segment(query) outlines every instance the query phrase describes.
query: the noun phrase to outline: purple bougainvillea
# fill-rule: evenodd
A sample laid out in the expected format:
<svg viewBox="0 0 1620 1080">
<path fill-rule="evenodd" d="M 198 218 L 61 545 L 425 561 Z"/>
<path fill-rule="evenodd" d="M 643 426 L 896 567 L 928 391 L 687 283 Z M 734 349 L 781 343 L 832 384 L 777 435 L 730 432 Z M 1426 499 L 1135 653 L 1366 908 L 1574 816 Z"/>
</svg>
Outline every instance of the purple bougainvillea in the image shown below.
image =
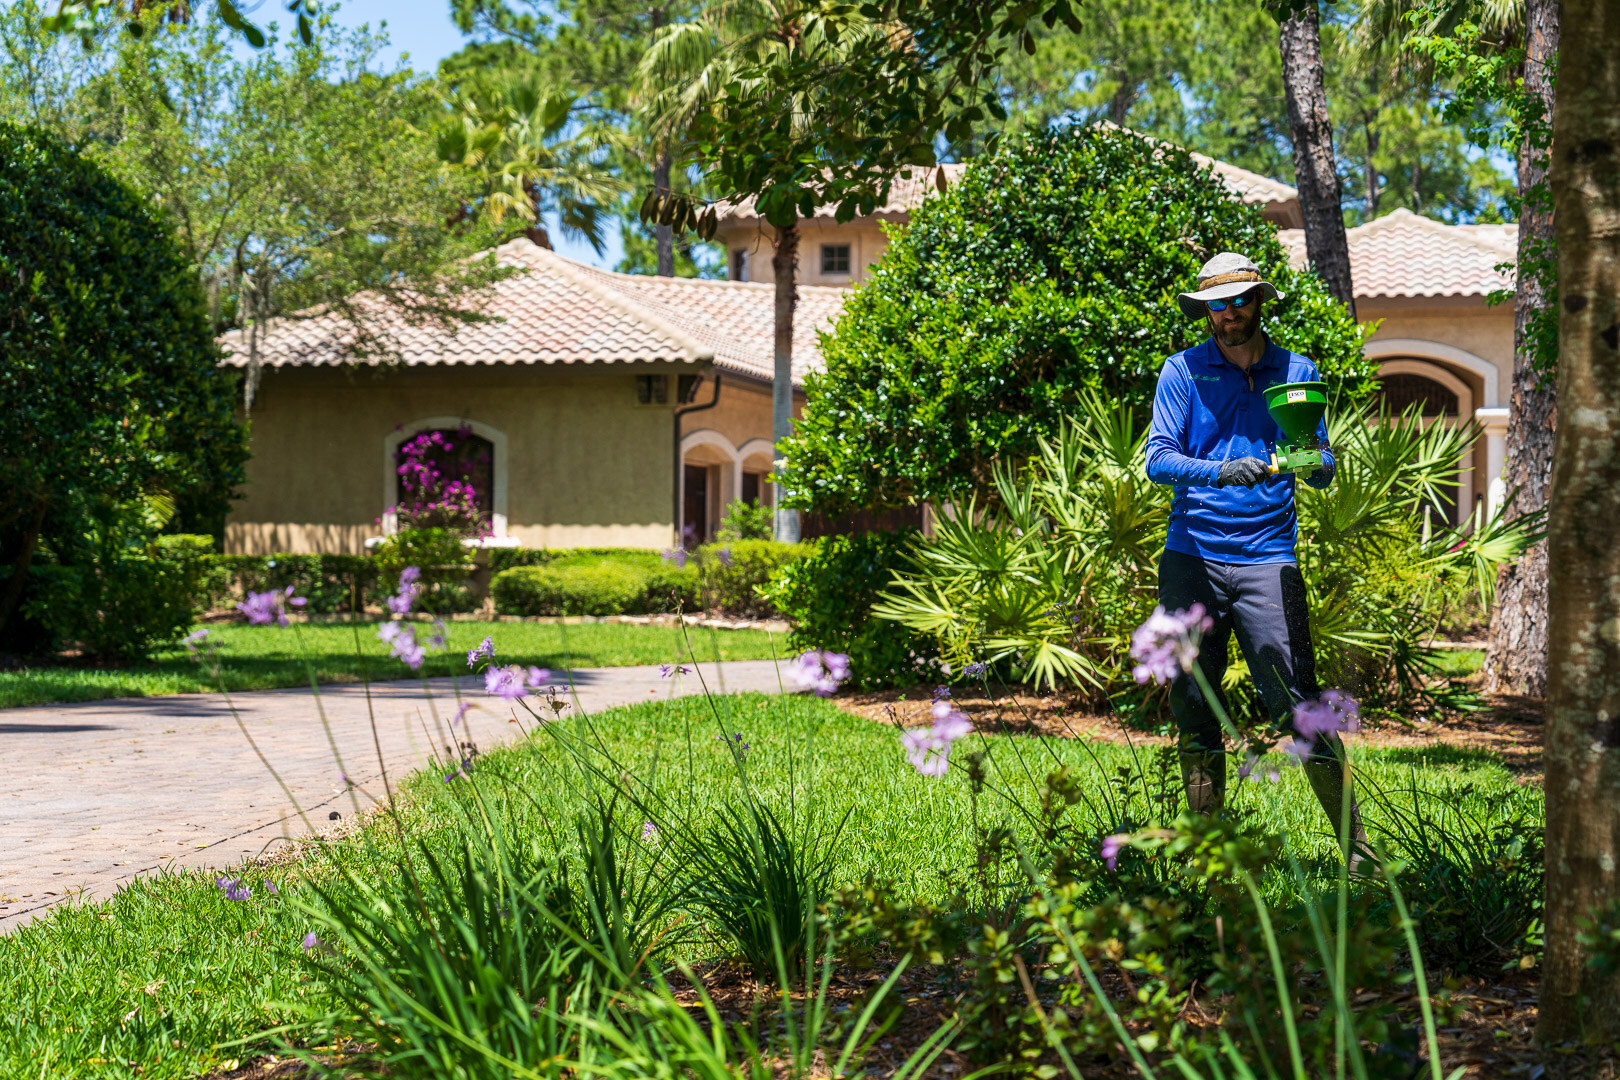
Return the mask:
<svg viewBox="0 0 1620 1080">
<path fill-rule="evenodd" d="M 389 509 L 402 528 L 445 528 L 475 536 L 486 536 L 491 532 L 493 477 L 492 445 L 465 425 L 454 431 L 439 429 L 422 431 L 402 443 L 395 454 L 399 502 Z"/>
</svg>

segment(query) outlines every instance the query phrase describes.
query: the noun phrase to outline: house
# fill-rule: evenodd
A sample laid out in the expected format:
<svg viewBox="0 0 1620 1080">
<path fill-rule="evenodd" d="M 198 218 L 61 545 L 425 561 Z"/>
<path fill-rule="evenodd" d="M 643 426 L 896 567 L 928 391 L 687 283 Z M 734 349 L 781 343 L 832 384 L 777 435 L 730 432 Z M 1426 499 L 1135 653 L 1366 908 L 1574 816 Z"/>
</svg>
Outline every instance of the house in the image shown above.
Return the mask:
<svg viewBox="0 0 1620 1080">
<path fill-rule="evenodd" d="M 356 552 L 394 527 L 389 510 L 400 501 L 400 445 L 424 431 L 443 430 L 466 468 L 493 529 L 487 545 L 656 547 L 713 535 L 726 505 L 735 498 L 770 503 L 774 293 L 769 271 L 770 230 L 745 203 L 723 219 L 718 236 L 726 244 L 731 281 L 676 279 L 618 274 L 581 265 L 520 238 L 497 248 L 497 259 L 521 272 L 496 285 L 484 311 L 501 319 L 449 330 L 396 319 L 383 325 L 400 358 L 393 365 L 348 363 L 346 324 L 332 315 L 282 321 L 261 338 L 245 492 L 226 521 L 228 552 Z M 1463 466 L 1451 514 L 1458 521 L 1480 500 L 1498 501 L 1514 348 L 1512 305 L 1487 306 L 1490 293 L 1511 286 L 1498 266 L 1514 259 L 1514 226 L 1449 226 L 1401 210 L 1349 231 L 1359 317 L 1380 322 L 1368 345 L 1391 403 L 1417 402 L 1438 422 L 1480 421 L 1487 435 Z M 795 384 L 820 361 L 817 335 L 837 318 L 847 287 L 862 281 L 887 244 L 881 224 L 901 222 L 936 186 L 932 170 L 894 184 L 889 201 L 871 215 L 840 224 L 827 212 L 801 225 L 799 303 L 794 336 Z M 1239 198 L 1274 223 L 1296 263 L 1305 260 L 1297 191 L 1281 182 L 1202 158 Z M 227 335 L 228 365 L 248 364 L 240 335 Z M 946 165 L 947 184 L 964 167 Z"/>
</svg>

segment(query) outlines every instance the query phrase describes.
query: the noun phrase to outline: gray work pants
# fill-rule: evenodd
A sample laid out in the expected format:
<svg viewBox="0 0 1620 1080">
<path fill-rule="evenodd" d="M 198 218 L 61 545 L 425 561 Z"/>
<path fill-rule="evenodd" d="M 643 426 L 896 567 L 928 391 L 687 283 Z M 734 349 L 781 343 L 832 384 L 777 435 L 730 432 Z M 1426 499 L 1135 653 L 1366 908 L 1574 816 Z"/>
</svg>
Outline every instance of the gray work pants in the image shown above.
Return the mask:
<svg viewBox="0 0 1620 1080">
<path fill-rule="evenodd" d="M 1292 733 L 1293 705 L 1318 693 L 1304 581 L 1296 563 L 1221 564 L 1167 549 L 1159 563 L 1159 603 L 1170 613 L 1201 603 L 1215 624 L 1203 637 L 1197 665 L 1218 696 L 1227 664 L 1229 639 L 1234 631 L 1257 688 L 1274 723 L 1285 733 Z M 1223 730 L 1215 712 L 1191 674 L 1182 674 L 1171 685 L 1171 702 L 1182 753 L 1224 753 Z M 1318 737 L 1313 743 L 1309 761 L 1338 761 L 1339 743 L 1336 738 Z M 1227 707 L 1223 694 L 1219 705 Z"/>
</svg>

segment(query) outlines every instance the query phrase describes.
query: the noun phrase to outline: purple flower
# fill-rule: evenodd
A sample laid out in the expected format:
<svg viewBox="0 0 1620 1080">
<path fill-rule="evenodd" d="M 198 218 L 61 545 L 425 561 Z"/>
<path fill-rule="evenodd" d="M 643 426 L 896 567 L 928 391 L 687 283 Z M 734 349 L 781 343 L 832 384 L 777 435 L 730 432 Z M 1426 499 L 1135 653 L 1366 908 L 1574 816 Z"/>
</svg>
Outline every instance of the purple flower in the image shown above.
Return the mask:
<svg viewBox="0 0 1620 1080">
<path fill-rule="evenodd" d="M 665 563 L 671 564 L 677 568 L 684 568 L 688 558 L 688 554 L 684 548 L 678 547 L 661 551 L 661 557 Z"/>
<path fill-rule="evenodd" d="M 193 657 L 198 655 L 198 645 L 208 642 L 207 648 L 208 653 L 212 654 L 212 643 L 207 641 L 211 635 L 210 631 L 206 629 L 198 629 L 181 640 Z"/>
<path fill-rule="evenodd" d="M 450 724 L 453 726 L 463 720 L 467 712 L 474 706 L 471 701 L 460 704 L 450 719 Z"/>
<path fill-rule="evenodd" d="M 1243 764 L 1239 766 L 1237 773 L 1239 780 L 1249 780 L 1253 779 L 1252 774 L 1253 770 L 1259 759 L 1251 752 L 1247 757 Z"/>
<path fill-rule="evenodd" d="M 273 623 L 283 626 L 289 625 L 284 605 L 302 606 L 307 602 L 305 598 L 292 596 L 295 586 L 289 585 L 283 590 L 271 590 L 264 592 L 248 592 L 245 601 L 236 605 L 237 609 L 247 617 L 250 624 L 260 625 Z"/>
<path fill-rule="evenodd" d="M 654 823 L 650 821 L 644 821 L 641 832 L 641 837 L 643 842 L 653 842 L 657 837 L 659 831 Z"/>
<path fill-rule="evenodd" d="M 1129 835 L 1122 833 L 1108 836 L 1103 839 L 1100 849 L 1100 854 L 1109 869 L 1115 869 L 1120 851 L 1129 841 Z"/>
<path fill-rule="evenodd" d="M 983 662 L 972 662 L 965 666 L 963 673 L 965 677 L 976 679 L 981 678 L 986 674 L 988 667 L 987 663 Z"/>
<path fill-rule="evenodd" d="M 1305 739 L 1313 739 L 1331 733 L 1359 730 L 1359 703 L 1339 690 L 1324 691 L 1315 701 L 1301 701 L 1293 707 L 1293 725 L 1295 733 Z"/>
<path fill-rule="evenodd" d="M 714 552 L 715 558 L 724 566 L 730 568 L 733 564 L 733 557 L 729 548 L 721 548 Z"/>
<path fill-rule="evenodd" d="M 250 899 L 252 895 L 251 889 L 243 884 L 239 879 L 233 879 L 222 876 L 216 879 L 216 885 L 229 901 L 244 901 Z"/>
<path fill-rule="evenodd" d="M 478 647 L 468 652 L 467 661 L 469 668 L 475 668 L 479 660 L 492 657 L 497 650 L 491 637 L 486 637 Z"/>
<path fill-rule="evenodd" d="M 730 736 L 720 735 L 714 736 L 718 740 L 723 741 L 730 745 L 734 744 L 739 751 L 746 751 L 752 748 L 745 742 L 742 733 L 737 733 Z"/>
<path fill-rule="evenodd" d="M 802 689 L 809 690 L 820 696 L 827 697 L 834 693 L 840 684 L 848 679 L 850 668 L 848 655 L 826 651 L 808 650 L 789 665 L 788 676 Z"/>
<path fill-rule="evenodd" d="M 421 572 L 419 568 L 415 566 L 407 566 L 400 572 L 399 584 L 401 589 L 418 581 Z"/>
<path fill-rule="evenodd" d="M 1133 676 L 1140 685 L 1151 680 L 1160 683 L 1169 682 L 1182 672 L 1190 670 L 1198 654 L 1197 636 L 1214 625 L 1201 604 L 1194 603 L 1188 610 L 1168 614 L 1160 606 L 1133 634 L 1130 653 L 1139 663 L 1133 670 Z"/>
<path fill-rule="evenodd" d="M 1302 765 L 1309 757 L 1315 742 L 1309 739 L 1296 738 L 1287 741 L 1281 745 L 1280 749 L 1292 756 Z M 1272 773 L 1274 779 L 1276 774 Z"/>
<path fill-rule="evenodd" d="M 273 896 L 279 896 L 279 890 L 273 882 L 267 880 L 264 884 L 266 891 Z"/>
<path fill-rule="evenodd" d="M 428 645 L 437 650 L 444 650 L 447 646 L 446 627 L 442 620 L 435 618 L 432 623 L 433 632 L 428 638 Z"/>
<path fill-rule="evenodd" d="M 425 650 L 416 640 L 413 629 L 406 624 L 390 621 L 380 624 L 377 635 L 379 639 L 390 645 L 391 656 L 400 660 L 413 670 L 419 670 L 425 659 Z"/>
<path fill-rule="evenodd" d="M 321 940 L 314 931 L 309 931 L 303 939 L 302 946 L 306 952 L 321 948 L 323 944 Z"/>
<path fill-rule="evenodd" d="M 664 664 L 660 666 L 660 678 L 670 678 L 677 675 L 689 674 L 691 669 L 681 665 Z"/>
<path fill-rule="evenodd" d="M 527 670 L 527 684 L 529 689 L 536 691 L 546 691 L 546 682 L 549 678 L 551 673 L 549 669 L 545 669 L 534 666 L 530 666 Z"/>
<path fill-rule="evenodd" d="M 932 729 L 935 736 L 948 744 L 966 736 L 973 731 L 973 725 L 967 716 L 962 711 L 947 708 L 942 715 L 937 705 L 934 710 L 935 722 Z"/>
<path fill-rule="evenodd" d="M 445 775 L 443 779 L 445 783 L 451 783 L 459 774 L 459 770 L 453 770 Z"/>
<path fill-rule="evenodd" d="M 951 697 L 952 692 L 950 686 L 940 685 L 935 688 L 932 694 L 932 700 L 936 703 Z"/>
<path fill-rule="evenodd" d="M 525 674 L 522 668 L 514 665 L 503 667 L 490 666 L 485 672 L 485 688 L 487 694 L 515 701 L 528 695 L 528 690 L 523 683 Z"/>
<path fill-rule="evenodd" d="M 944 775 L 948 770 L 949 741 L 941 738 L 930 728 L 911 728 L 902 733 L 901 742 L 908 762 L 923 776 L 936 777 Z"/>
</svg>

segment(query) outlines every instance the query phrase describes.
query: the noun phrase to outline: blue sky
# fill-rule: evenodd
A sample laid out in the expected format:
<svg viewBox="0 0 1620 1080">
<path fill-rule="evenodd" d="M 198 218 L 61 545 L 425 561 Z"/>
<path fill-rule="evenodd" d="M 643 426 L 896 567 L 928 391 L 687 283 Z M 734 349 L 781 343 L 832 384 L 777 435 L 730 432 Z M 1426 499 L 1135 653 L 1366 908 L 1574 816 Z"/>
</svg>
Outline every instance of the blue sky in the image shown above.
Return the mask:
<svg viewBox="0 0 1620 1080">
<path fill-rule="evenodd" d="M 390 67 L 401 58 L 406 58 L 413 69 L 420 72 L 432 72 L 443 58 L 459 50 L 466 41 L 450 17 L 449 0 L 343 0 L 333 15 L 338 23 L 353 28 L 369 24 L 374 31 L 385 24 L 391 47 L 383 53 L 384 65 Z M 616 227 L 610 229 L 605 253 L 599 257 L 584 241 L 569 240 L 554 227 L 549 230 L 559 252 L 579 261 L 611 269 L 623 255 Z M 254 13 L 263 22 L 288 22 L 280 3 L 266 3 Z"/>
</svg>

